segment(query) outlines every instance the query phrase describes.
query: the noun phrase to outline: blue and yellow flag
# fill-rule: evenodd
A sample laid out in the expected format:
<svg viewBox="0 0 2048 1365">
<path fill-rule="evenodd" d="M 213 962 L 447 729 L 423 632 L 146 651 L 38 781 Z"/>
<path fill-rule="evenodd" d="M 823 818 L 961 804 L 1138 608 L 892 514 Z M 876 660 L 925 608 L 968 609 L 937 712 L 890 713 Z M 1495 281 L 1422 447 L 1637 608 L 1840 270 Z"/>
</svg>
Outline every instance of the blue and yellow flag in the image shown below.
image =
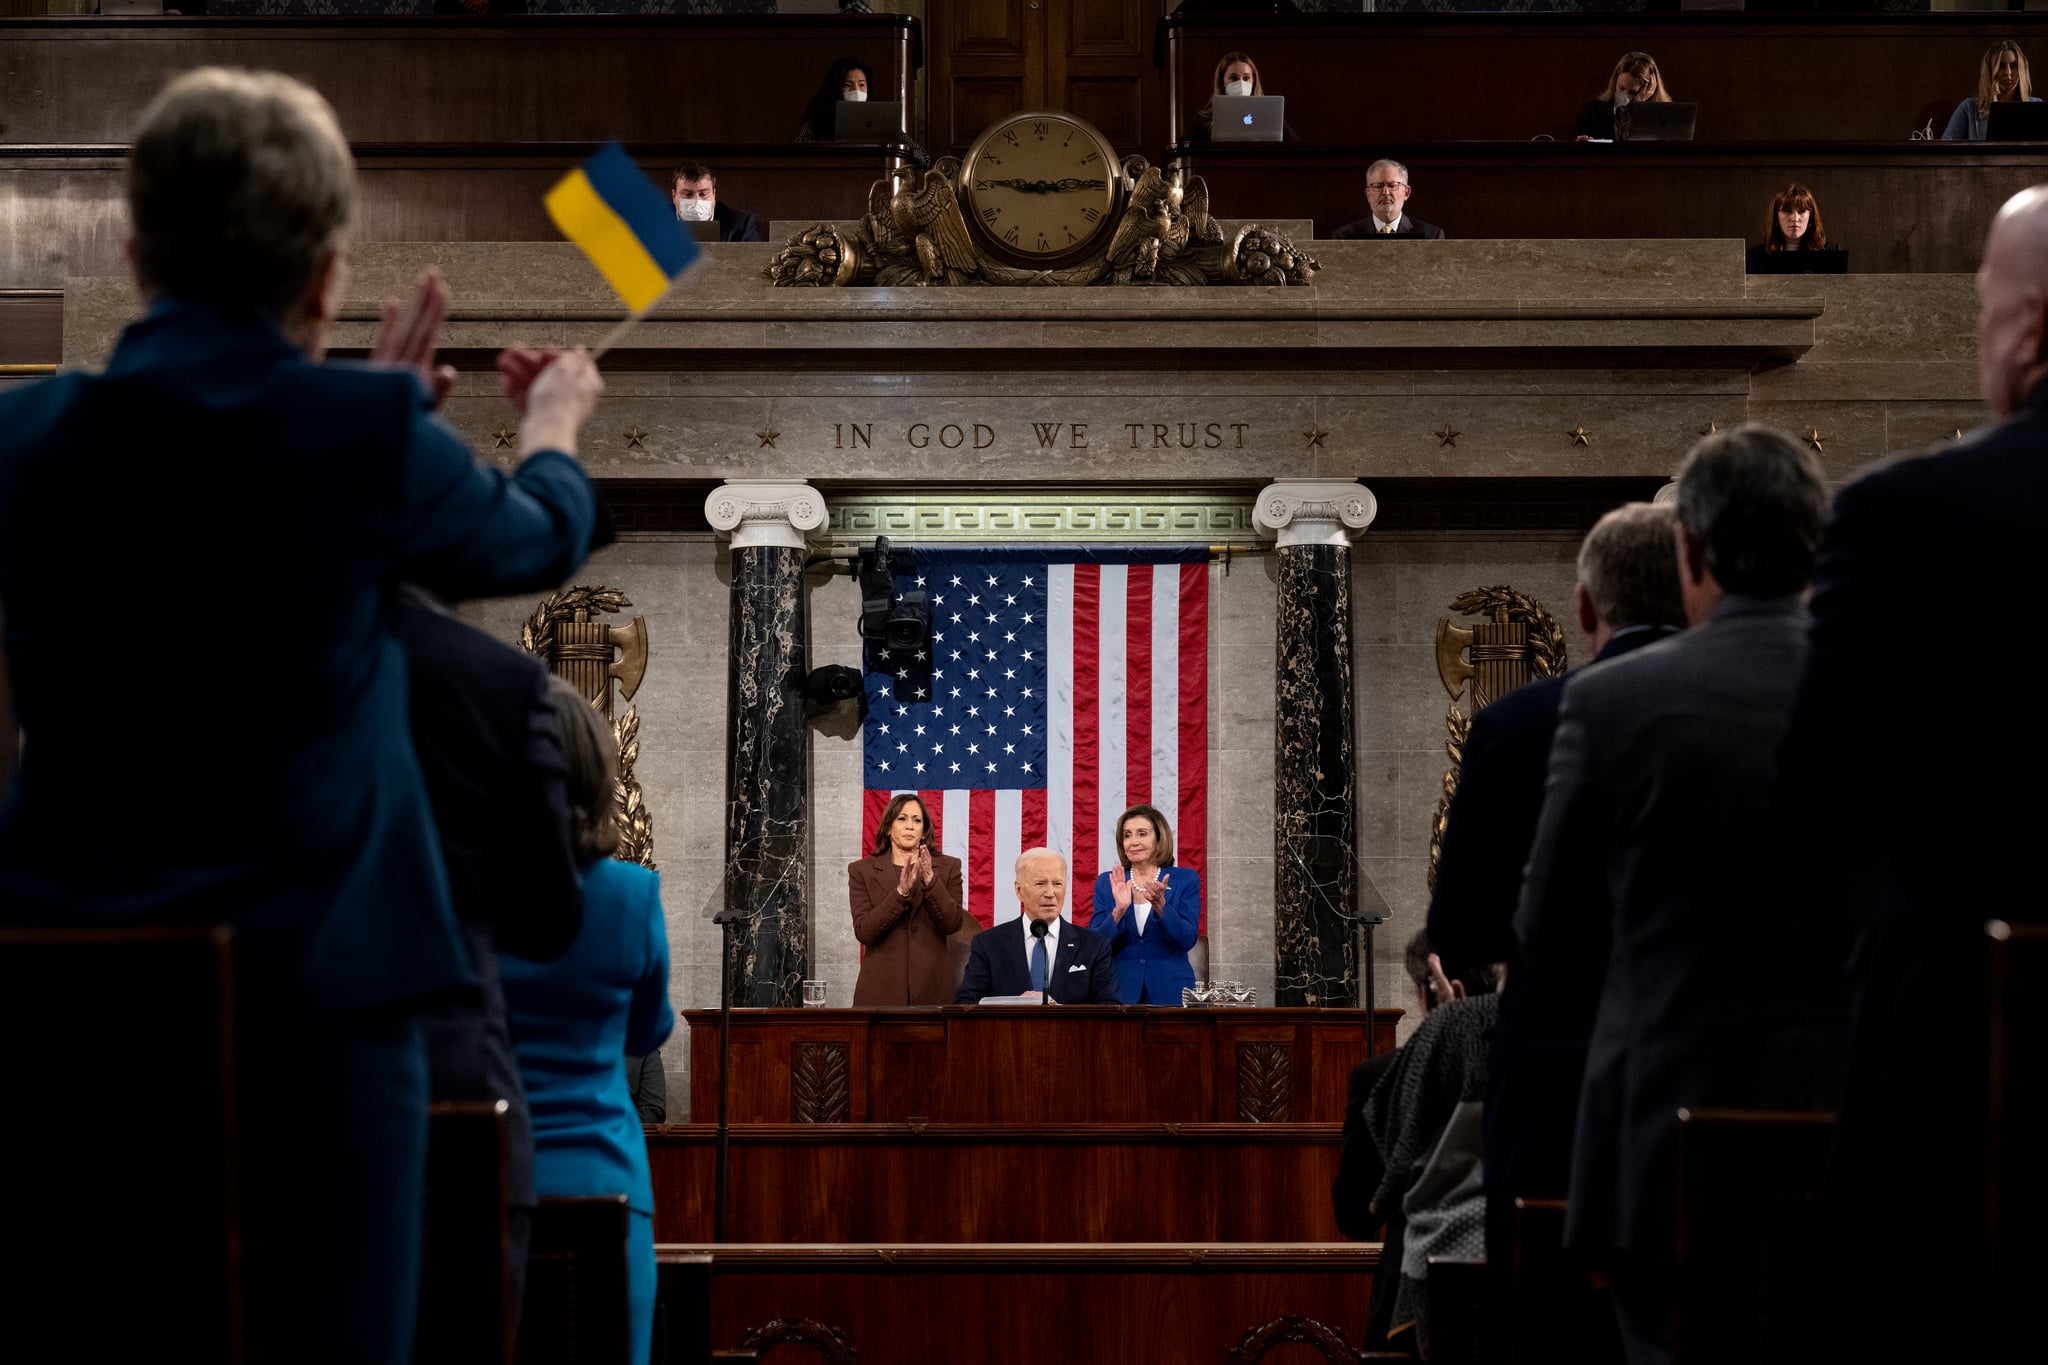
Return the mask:
<svg viewBox="0 0 2048 1365">
<path fill-rule="evenodd" d="M 584 252 L 635 314 L 642 312 L 666 292 L 672 282 L 700 256 L 698 244 L 677 219 L 672 206 L 617 142 L 609 143 L 554 186 L 545 197 L 545 207 L 558 229 Z"/>
</svg>

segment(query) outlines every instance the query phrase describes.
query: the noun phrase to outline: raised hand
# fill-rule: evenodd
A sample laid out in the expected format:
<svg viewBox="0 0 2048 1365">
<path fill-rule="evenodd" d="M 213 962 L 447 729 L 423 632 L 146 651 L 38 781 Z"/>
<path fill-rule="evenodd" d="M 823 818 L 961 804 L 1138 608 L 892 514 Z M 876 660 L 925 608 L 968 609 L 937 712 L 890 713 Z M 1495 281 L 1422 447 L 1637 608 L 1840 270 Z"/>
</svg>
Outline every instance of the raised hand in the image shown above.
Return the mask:
<svg viewBox="0 0 2048 1365">
<path fill-rule="evenodd" d="M 1110 887 L 1113 899 L 1112 915 L 1114 920 L 1120 922 L 1124 913 L 1130 909 L 1133 901 L 1133 883 L 1121 866 L 1110 869 Z"/>
<path fill-rule="evenodd" d="M 429 265 L 416 279 L 413 295 L 403 303 L 393 302 L 385 304 L 381 325 L 368 356 L 372 363 L 412 370 L 428 390 L 437 409 L 452 388 L 456 374 L 452 367 L 433 365 L 439 328 L 445 320 L 451 295 L 437 268 Z"/>
<path fill-rule="evenodd" d="M 526 406 L 520 434 L 521 455 L 544 449 L 559 450 L 574 456 L 579 430 L 589 420 L 605 387 L 602 377 L 584 347 L 554 353 L 532 378 L 525 391 Z"/>
<path fill-rule="evenodd" d="M 934 869 L 929 845 L 920 845 L 915 859 L 918 876 L 926 887 L 930 886 L 934 878 Z"/>
<path fill-rule="evenodd" d="M 913 888 L 914 879 L 917 875 L 917 858 L 914 856 L 899 866 L 899 879 L 897 889 L 898 895 L 907 896 Z"/>
</svg>

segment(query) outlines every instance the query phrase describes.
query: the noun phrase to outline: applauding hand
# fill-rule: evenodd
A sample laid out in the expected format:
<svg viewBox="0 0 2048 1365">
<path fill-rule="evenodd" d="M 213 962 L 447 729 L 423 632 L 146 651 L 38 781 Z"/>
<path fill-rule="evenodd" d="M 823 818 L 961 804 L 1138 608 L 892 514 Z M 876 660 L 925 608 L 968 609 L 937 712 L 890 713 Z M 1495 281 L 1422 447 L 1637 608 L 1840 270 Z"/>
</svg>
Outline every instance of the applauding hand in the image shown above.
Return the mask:
<svg viewBox="0 0 2048 1365">
<path fill-rule="evenodd" d="M 386 303 L 381 324 L 369 355 L 371 363 L 412 370 L 427 389 L 437 410 L 452 388 L 456 375 L 452 367 L 433 365 L 439 328 L 445 319 L 450 299 L 448 287 L 436 268 L 429 266 L 418 276 L 412 297 L 404 303 Z"/>
<path fill-rule="evenodd" d="M 1120 923 L 1123 916 L 1132 906 L 1134 894 L 1134 884 L 1121 867 L 1111 868 L 1109 875 L 1109 882 L 1113 900 L 1112 912 L 1113 920 Z"/>
<path fill-rule="evenodd" d="M 920 845 L 913 863 L 917 876 L 926 887 L 930 886 L 934 877 L 934 870 L 929 845 Z"/>
</svg>

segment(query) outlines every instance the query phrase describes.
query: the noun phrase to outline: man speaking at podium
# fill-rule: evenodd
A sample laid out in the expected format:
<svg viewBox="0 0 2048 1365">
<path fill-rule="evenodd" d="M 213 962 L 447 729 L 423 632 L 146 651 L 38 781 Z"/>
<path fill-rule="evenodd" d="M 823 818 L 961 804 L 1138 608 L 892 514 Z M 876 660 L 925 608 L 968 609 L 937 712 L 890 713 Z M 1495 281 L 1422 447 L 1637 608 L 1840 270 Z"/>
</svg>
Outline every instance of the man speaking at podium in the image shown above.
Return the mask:
<svg viewBox="0 0 2048 1365">
<path fill-rule="evenodd" d="M 1061 1004 L 1121 1004 L 1108 940 L 1061 918 L 1067 890 L 1067 866 L 1063 855 L 1043 847 L 1025 851 L 1016 862 L 1015 881 L 1021 916 L 974 937 L 965 974 L 954 1003 L 973 1004 L 989 998 L 1013 998 Z"/>
</svg>

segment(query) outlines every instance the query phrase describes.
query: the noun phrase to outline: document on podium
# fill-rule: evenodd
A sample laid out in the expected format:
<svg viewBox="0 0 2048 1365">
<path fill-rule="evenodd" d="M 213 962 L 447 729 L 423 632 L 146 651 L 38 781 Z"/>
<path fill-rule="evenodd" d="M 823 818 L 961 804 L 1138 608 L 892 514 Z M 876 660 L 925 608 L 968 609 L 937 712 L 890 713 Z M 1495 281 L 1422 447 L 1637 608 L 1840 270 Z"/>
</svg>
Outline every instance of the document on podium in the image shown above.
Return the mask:
<svg viewBox="0 0 2048 1365">
<path fill-rule="evenodd" d="M 977 1003 L 985 1005 L 1039 1005 L 1044 1003 L 1038 993 L 1027 993 L 1018 995 L 984 997 Z"/>
</svg>

